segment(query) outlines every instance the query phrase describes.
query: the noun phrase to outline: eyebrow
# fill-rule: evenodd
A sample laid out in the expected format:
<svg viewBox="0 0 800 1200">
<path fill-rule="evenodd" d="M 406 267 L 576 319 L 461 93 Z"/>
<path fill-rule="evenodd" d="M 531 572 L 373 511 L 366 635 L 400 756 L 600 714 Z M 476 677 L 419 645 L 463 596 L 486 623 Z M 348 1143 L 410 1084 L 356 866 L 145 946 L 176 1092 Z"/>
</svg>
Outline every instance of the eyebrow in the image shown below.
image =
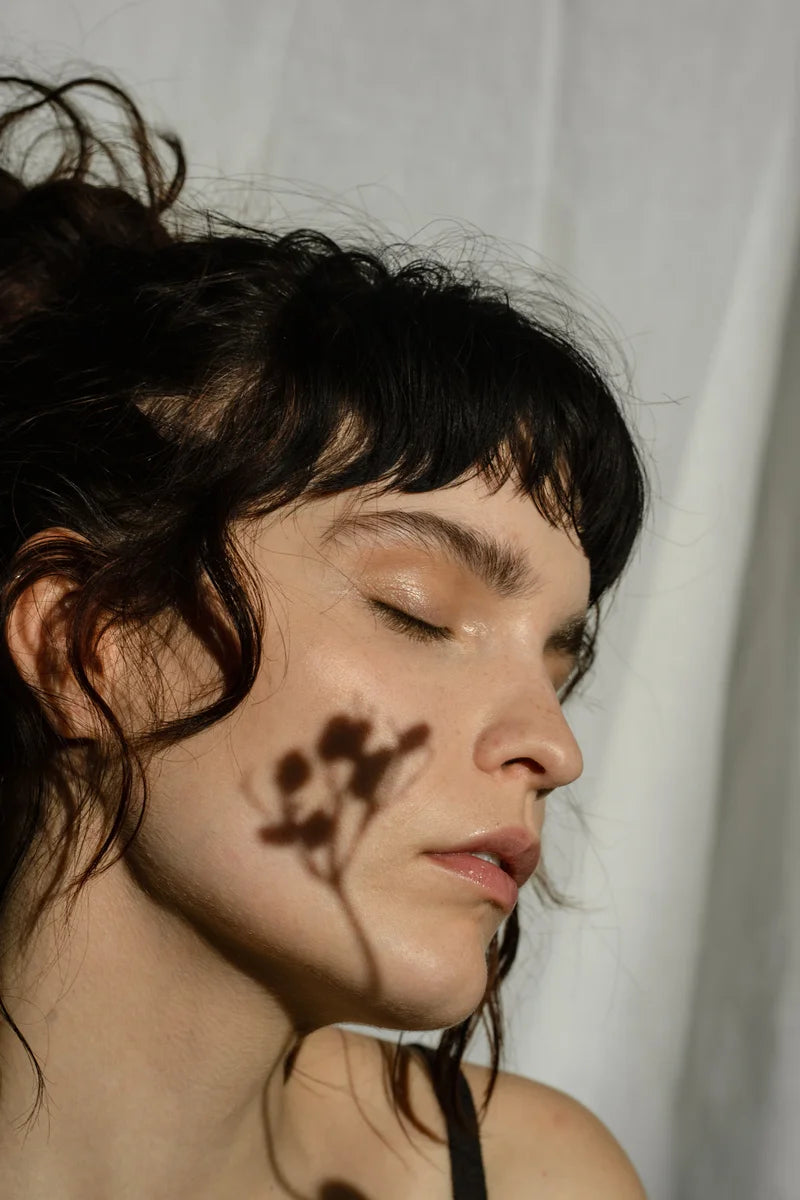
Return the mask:
<svg viewBox="0 0 800 1200">
<path fill-rule="evenodd" d="M 322 547 L 345 540 L 354 540 L 370 533 L 386 534 L 429 550 L 442 551 L 479 579 L 491 590 L 503 597 L 530 598 L 541 589 L 541 581 L 524 552 L 489 533 L 425 510 L 385 510 L 380 512 L 360 513 L 337 517 L 324 530 L 321 541 Z M 584 647 L 588 628 L 588 613 L 578 612 L 565 618 L 547 639 L 544 649 L 565 655 L 574 661 Z"/>
</svg>

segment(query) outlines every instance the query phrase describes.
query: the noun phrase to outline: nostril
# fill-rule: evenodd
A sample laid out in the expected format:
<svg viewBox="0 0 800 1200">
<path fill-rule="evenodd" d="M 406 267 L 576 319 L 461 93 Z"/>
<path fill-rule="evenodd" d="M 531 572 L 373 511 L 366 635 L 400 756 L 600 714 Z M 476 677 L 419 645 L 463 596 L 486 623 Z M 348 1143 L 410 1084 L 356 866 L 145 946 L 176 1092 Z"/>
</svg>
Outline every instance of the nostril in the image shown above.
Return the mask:
<svg viewBox="0 0 800 1200">
<path fill-rule="evenodd" d="M 534 759 L 527 757 L 520 757 L 508 760 L 504 765 L 504 769 L 518 765 L 533 774 L 542 773 L 543 769 L 541 765 Z"/>
</svg>

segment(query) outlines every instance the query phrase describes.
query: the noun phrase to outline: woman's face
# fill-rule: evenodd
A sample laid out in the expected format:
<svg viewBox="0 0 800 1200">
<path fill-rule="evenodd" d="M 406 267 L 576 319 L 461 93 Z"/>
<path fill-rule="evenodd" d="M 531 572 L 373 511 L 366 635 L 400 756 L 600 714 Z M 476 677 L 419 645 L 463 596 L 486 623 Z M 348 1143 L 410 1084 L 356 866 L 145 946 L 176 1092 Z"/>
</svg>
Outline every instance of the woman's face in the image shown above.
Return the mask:
<svg viewBox="0 0 800 1200">
<path fill-rule="evenodd" d="M 150 794 L 145 821 L 127 856 L 135 881 L 204 939 L 223 949 L 277 994 L 301 1027 L 344 1021 L 413 1029 L 450 1027 L 475 1010 L 486 988 L 486 948 L 506 913 L 487 893 L 434 863 L 425 852 L 452 849 L 478 834 L 519 825 L 540 838 L 547 793 L 578 778 L 583 760 L 556 698 L 573 665 L 567 650 L 547 643 L 560 624 L 586 614 L 591 569 L 577 541 L 550 525 L 508 483 L 494 495 L 479 479 L 429 493 L 375 496 L 359 490 L 311 502 L 251 529 L 249 547 L 262 578 L 267 612 L 263 660 L 253 691 L 230 717 L 152 760 L 148 771 Z"/>
</svg>

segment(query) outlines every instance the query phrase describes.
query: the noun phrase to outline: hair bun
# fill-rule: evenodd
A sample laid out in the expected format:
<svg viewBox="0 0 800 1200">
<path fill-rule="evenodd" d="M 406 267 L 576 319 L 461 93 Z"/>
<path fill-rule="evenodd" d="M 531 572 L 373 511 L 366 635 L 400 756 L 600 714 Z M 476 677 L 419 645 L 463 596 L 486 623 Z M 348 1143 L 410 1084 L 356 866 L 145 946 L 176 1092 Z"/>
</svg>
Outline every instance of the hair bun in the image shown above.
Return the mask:
<svg viewBox="0 0 800 1200">
<path fill-rule="evenodd" d="M 99 78 L 83 78 L 56 87 L 23 77 L 0 77 L 0 82 L 37 95 L 0 114 L 0 294 L 0 327 L 9 325 L 54 303 L 75 280 L 86 263 L 111 249 L 150 254 L 173 241 L 160 216 L 176 201 L 185 177 L 185 161 L 180 141 L 171 135 L 159 134 L 175 155 L 176 165 L 172 178 L 167 177 L 154 145 L 154 137 L 133 102 L 115 85 Z M 101 137 L 88 117 L 65 95 L 75 87 L 97 87 L 123 111 L 134 152 L 134 172 L 122 162 L 117 143 Z M 28 184 L 23 176 L 31 150 L 39 150 L 40 131 L 26 143 L 21 138 L 22 168 L 16 173 L 9 168 L 11 133 L 19 143 L 26 122 L 37 110 L 57 119 L 48 133 L 56 136 L 60 153 L 54 166 Z M 97 159 L 105 162 L 105 172 L 96 170 Z"/>
</svg>

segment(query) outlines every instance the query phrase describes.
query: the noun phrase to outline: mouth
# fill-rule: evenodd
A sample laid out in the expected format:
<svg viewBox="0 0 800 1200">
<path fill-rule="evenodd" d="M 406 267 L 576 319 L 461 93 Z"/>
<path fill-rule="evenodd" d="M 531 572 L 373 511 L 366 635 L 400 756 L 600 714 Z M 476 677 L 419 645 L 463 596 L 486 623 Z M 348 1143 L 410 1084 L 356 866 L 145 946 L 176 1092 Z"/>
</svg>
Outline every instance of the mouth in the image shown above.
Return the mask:
<svg viewBox="0 0 800 1200">
<path fill-rule="evenodd" d="M 426 856 L 438 866 L 464 881 L 473 888 L 480 888 L 488 898 L 509 914 L 518 902 L 518 886 L 511 874 L 505 869 L 495 855 L 466 852 L 427 852 Z"/>
<path fill-rule="evenodd" d="M 433 852 L 437 856 L 467 856 L 478 862 L 483 862 L 497 870 L 501 870 L 512 879 L 517 888 L 522 887 L 535 872 L 540 856 L 540 843 L 522 826 L 478 833 L 462 844 Z"/>
</svg>

